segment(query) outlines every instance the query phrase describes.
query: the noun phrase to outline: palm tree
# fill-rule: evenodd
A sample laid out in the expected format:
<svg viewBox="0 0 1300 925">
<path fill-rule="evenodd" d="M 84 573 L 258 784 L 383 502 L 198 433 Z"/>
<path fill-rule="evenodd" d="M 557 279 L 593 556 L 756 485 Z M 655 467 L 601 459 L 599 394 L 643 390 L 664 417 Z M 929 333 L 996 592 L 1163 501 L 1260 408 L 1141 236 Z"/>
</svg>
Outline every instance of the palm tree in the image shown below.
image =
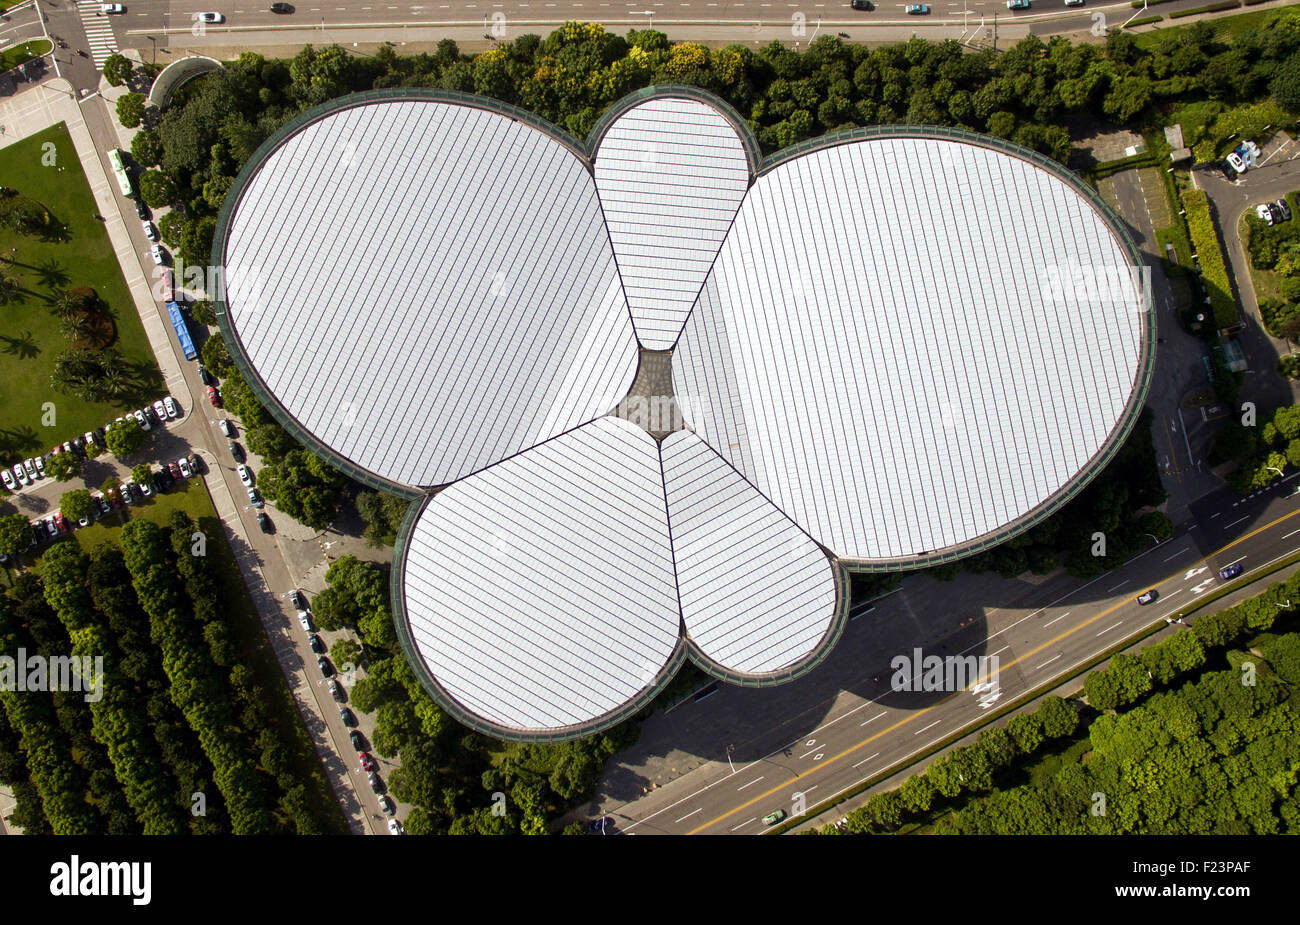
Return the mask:
<svg viewBox="0 0 1300 925">
<path fill-rule="evenodd" d="M 81 312 L 80 300 L 67 288 L 56 291 L 50 298 L 51 310 L 62 319 L 66 320 Z"/>
<path fill-rule="evenodd" d="M 98 382 L 106 395 L 117 396 L 126 391 L 127 381 L 124 372 L 119 364 L 105 366 L 102 376 Z"/>
<path fill-rule="evenodd" d="M 91 333 L 92 327 L 89 319 L 83 314 L 78 313 L 63 318 L 61 322 L 61 331 L 67 339 L 74 342 L 85 339 Z"/>
</svg>

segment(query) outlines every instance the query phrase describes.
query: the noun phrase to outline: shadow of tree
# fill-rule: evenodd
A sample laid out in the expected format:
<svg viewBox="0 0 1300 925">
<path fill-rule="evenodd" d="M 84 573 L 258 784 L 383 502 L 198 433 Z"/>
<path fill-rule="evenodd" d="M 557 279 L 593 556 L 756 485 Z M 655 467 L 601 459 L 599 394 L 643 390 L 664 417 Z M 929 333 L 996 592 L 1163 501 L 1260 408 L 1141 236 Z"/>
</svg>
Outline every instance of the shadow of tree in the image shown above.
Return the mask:
<svg viewBox="0 0 1300 925">
<path fill-rule="evenodd" d="M 50 258 L 37 265 L 30 267 L 35 272 L 40 283 L 47 288 L 54 289 L 66 287 L 71 280 L 71 276 L 60 261 L 54 258 Z"/>
<path fill-rule="evenodd" d="M 24 425 L 10 428 L 0 428 L 0 455 L 9 454 L 27 455 L 44 446 L 35 428 Z"/>
<path fill-rule="evenodd" d="M 20 336 L 0 335 L 0 352 L 23 359 L 31 359 L 36 357 L 41 353 L 41 349 L 37 344 L 31 331 L 26 331 Z"/>
</svg>

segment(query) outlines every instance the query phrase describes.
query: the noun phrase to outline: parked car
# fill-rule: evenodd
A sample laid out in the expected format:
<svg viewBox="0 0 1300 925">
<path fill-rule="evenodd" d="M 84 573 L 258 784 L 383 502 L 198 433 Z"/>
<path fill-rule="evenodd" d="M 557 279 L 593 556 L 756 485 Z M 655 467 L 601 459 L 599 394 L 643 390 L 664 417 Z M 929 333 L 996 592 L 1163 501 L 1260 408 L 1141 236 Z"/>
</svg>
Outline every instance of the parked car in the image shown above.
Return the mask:
<svg viewBox="0 0 1300 925">
<path fill-rule="evenodd" d="M 202 381 L 205 385 L 213 385 L 215 381 L 211 374 L 201 362 L 196 366 Z"/>
<path fill-rule="evenodd" d="M 1283 222 L 1290 221 L 1292 217 L 1292 210 L 1285 198 L 1281 198 L 1273 204 L 1280 215 L 1281 216 L 1279 220 Z"/>
<path fill-rule="evenodd" d="M 120 487 L 120 494 L 124 502 L 129 505 L 137 500 L 134 490 L 134 483 L 130 482 L 123 482 Z"/>
<path fill-rule="evenodd" d="M 395 812 L 395 805 L 390 797 L 386 795 L 379 795 L 378 802 L 382 812 L 386 815 L 392 816 Z"/>
<path fill-rule="evenodd" d="M 177 462 L 171 462 L 166 464 L 167 465 L 168 473 L 171 477 L 173 481 L 178 481 L 182 478 L 185 477 Z"/>
<path fill-rule="evenodd" d="M 233 423 L 228 419 L 219 419 L 218 425 L 224 435 L 228 438 L 232 438 L 236 437 L 236 432 Z"/>
<path fill-rule="evenodd" d="M 215 407 L 221 407 L 221 400 L 219 391 L 214 386 L 208 386 L 206 390 L 209 401 Z"/>
<path fill-rule="evenodd" d="M 349 731 L 349 738 L 355 750 L 359 752 L 364 750 L 365 746 L 365 738 L 359 730 L 353 729 Z"/>
<path fill-rule="evenodd" d="M 1256 206 L 1256 215 L 1268 225 L 1273 226 L 1274 222 L 1273 212 L 1268 203 L 1263 203 Z"/>
<path fill-rule="evenodd" d="M 603 816 L 596 819 L 590 820 L 588 824 L 588 834 L 612 834 L 615 827 L 615 821 L 613 817 L 609 816 Z"/>
<path fill-rule="evenodd" d="M 193 473 L 186 458 L 177 459 L 176 465 L 179 467 L 180 475 L 187 479 L 192 477 Z"/>
<path fill-rule="evenodd" d="M 312 625 L 310 619 L 310 612 L 301 610 L 297 611 L 298 620 L 304 631 L 309 633 L 312 632 Z"/>
<path fill-rule="evenodd" d="M 155 242 L 159 240 L 159 234 L 152 221 L 146 219 L 141 222 L 142 231 L 149 240 Z"/>
<path fill-rule="evenodd" d="M 21 463 L 17 463 L 12 466 L 12 472 L 14 477 L 20 485 L 25 487 L 31 483 L 24 470 Z"/>
<path fill-rule="evenodd" d="M 8 469 L 0 470 L 0 478 L 3 482 L 5 489 L 12 491 L 16 490 L 17 486 L 17 482 L 12 474 Z"/>
<path fill-rule="evenodd" d="M 1245 570 L 1240 562 L 1228 565 L 1219 571 L 1219 576 L 1221 580 L 1229 580 L 1238 576 Z"/>
<path fill-rule="evenodd" d="M 373 772 L 368 774 L 368 782 L 374 793 L 378 794 L 382 793 L 384 789 L 384 785 L 377 773 Z"/>
<path fill-rule="evenodd" d="M 236 471 L 242 483 L 246 487 L 252 487 L 254 483 L 253 474 L 252 470 L 248 466 L 240 464 L 236 467 Z"/>
<path fill-rule="evenodd" d="M 377 770 L 378 765 L 374 758 L 364 751 L 358 754 L 359 762 L 362 768 L 368 772 L 373 772 Z"/>
<path fill-rule="evenodd" d="M 30 458 L 23 461 L 24 470 L 32 482 L 34 482 L 44 477 L 43 474 L 39 473 L 32 459 Z"/>
<path fill-rule="evenodd" d="M 136 410 L 133 415 L 139 423 L 142 430 L 147 431 L 151 429 L 152 425 L 148 415 L 142 410 Z"/>
<path fill-rule="evenodd" d="M 153 478 L 137 483 L 132 483 L 138 490 L 142 497 L 148 497 L 153 494 L 152 479 Z"/>
<path fill-rule="evenodd" d="M 348 727 L 353 727 L 357 726 L 357 721 L 354 713 L 348 707 L 344 706 L 339 708 L 339 712 L 340 718 L 344 725 Z"/>
<path fill-rule="evenodd" d="M 195 453 L 191 453 L 187 456 L 191 469 L 195 475 L 201 475 L 204 471 L 204 466 L 200 457 Z"/>
<path fill-rule="evenodd" d="M 288 598 L 292 605 L 301 610 L 308 609 L 304 595 L 297 589 L 293 589 L 288 592 Z"/>
<path fill-rule="evenodd" d="M 167 412 L 166 408 L 161 400 L 158 400 L 153 403 L 152 408 L 155 418 L 160 422 L 164 422 L 170 417 Z"/>
<path fill-rule="evenodd" d="M 319 635 L 313 633 L 308 636 L 309 646 L 313 652 L 319 655 L 326 653 L 327 648 Z"/>
<path fill-rule="evenodd" d="M 92 500 L 98 509 L 100 516 L 105 516 L 111 513 L 112 509 L 101 493 L 93 493 L 91 496 Z"/>
<path fill-rule="evenodd" d="M 246 455 L 242 447 L 237 443 L 233 441 L 228 441 L 228 448 L 232 458 L 237 462 L 243 463 L 246 458 Z"/>
<path fill-rule="evenodd" d="M 1157 589 L 1151 588 L 1137 597 L 1137 602 L 1141 605 L 1146 605 L 1151 603 L 1158 599 L 1159 593 Z"/>
<path fill-rule="evenodd" d="M 45 478 L 45 456 L 38 455 L 33 458 L 33 462 L 40 478 Z"/>
<path fill-rule="evenodd" d="M 387 821 L 388 830 L 390 835 L 404 835 L 405 833 L 401 822 L 394 818 L 389 818 Z"/>
<path fill-rule="evenodd" d="M 153 474 L 152 480 L 155 492 L 161 493 L 169 488 L 171 483 L 170 477 L 165 468 L 164 468 Z"/>
<path fill-rule="evenodd" d="M 333 666 L 327 658 L 321 655 L 317 660 L 318 668 L 324 677 L 331 677 L 335 674 Z"/>
<path fill-rule="evenodd" d="M 273 525 L 268 515 L 263 512 L 259 511 L 257 515 L 257 521 L 260 528 L 263 532 L 268 534 L 272 532 Z"/>
<path fill-rule="evenodd" d="M 53 516 L 57 530 L 61 534 L 66 534 L 71 532 L 71 526 L 61 512 L 56 512 Z"/>
<path fill-rule="evenodd" d="M 122 502 L 116 489 L 110 486 L 106 489 L 104 494 L 110 505 L 115 510 L 122 507 Z"/>
<path fill-rule="evenodd" d="M 331 695 L 336 701 L 341 702 L 346 699 L 346 693 L 340 684 L 335 679 L 328 679 L 328 687 Z"/>
<path fill-rule="evenodd" d="M 264 507 L 264 503 L 256 488 L 250 487 L 247 491 L 250 504 L 255 508 L 260 509 Z"/>
<path fill-rule="evenodd" d="M 150 248 L 149 253 L 152 260 L 156 266 L 162 266 L 166 264 L 166 253 L 162 246 L 155 243 Z"/>
<path fill-rule="evenodd" d="M 1232 169 L 1238 174 L 1246 172 L 1247 168 L 1245 163 L 1240 155 L 1235 152 L 1231 152 L 1227 156 L 1225 160 Z"/>
<path fill-rule="evenodd" d="M 168 418 L 173 419 L 178 418 L 180 415 L 178 404 L 171 396 L 167 396 L 162 400 Z"/>
</svg>

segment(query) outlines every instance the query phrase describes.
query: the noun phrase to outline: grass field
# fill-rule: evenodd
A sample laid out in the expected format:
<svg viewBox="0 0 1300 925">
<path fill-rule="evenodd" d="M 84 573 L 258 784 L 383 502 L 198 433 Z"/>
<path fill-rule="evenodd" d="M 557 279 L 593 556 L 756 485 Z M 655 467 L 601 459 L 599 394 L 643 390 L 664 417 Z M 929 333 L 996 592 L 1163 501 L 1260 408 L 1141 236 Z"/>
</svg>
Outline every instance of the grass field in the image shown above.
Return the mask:
<svg viewBox="0 0 1300 925">
<path fill-rule="evenodd" d="M 336 821 L 337 834 L 346 834 L 347 829 L 310 739 L 244 584 L 203 480 L 196 478 L 175 484 L 167 492 L 156 494 L 148 501 L 126 507 L 89 527 L 75 530 L 70 536 L 88 552 L 106 542 L 115 545 L 122 526 L 128 519 L 142 518 L 164 526 L 173 511 L 182 510 L 191 516 L 207 539 L 207 554 L 215 558 L 222 576 L 223 598 L 228 607 L 226 620 L 259 684 L 268 695 L 267 705 L 282 728 L 291 731 L 292 739 L 286 743 L 293 751 L 296 778 L 306 785 L 317 819 Z"/>
<path fill-rule="evenodd" d="M 17 299 L 0 308 L 0 462 L 10 462 L 46 450 L 163 394 L 162 379 L 136 310 L 66 127 L 62 123 L 0 150 L 0 176 L 6 184 L 43 203 L 63 229 L 56 239 L 35 238 L 0 228 L 0 271 L 16 279 L 20 288 Z M 49 383 L 56 357 L 70 347 L 48 302 L 53 291 L 84 285 L 93 287 L 111 311 L 117 331 L 114 345 L 124 357 L 129 388 L 114 402 L 87 403 L 55 391 Z M 45 402 L 53 402 L 53 424 L 47 427 Z"/>
<path fill-rule="evenodd" d="M 6 71 L 34 58 L 48 53 L 53 46 L 48 39 L 35 39 L 5 49 L 0 55 L 0 72 Z M 4 8 L 3 0 L 0 0 L 0 9 Z"/>
<path fill-rule="evenodd" d="M 1229 38 L 1246 31 L 1260 27 L 1266 19 L 1279 13 L 1278 9 L 1269 9 L 1216 17 L 1212 17 L 1209 21 L 1216 29 L 1219 36 Z M 1133 35 L 1136 46 L 1143 48 L 1154 47 L 1162 38 L 1188 26 L 1169 27 Z"/>
</svg>

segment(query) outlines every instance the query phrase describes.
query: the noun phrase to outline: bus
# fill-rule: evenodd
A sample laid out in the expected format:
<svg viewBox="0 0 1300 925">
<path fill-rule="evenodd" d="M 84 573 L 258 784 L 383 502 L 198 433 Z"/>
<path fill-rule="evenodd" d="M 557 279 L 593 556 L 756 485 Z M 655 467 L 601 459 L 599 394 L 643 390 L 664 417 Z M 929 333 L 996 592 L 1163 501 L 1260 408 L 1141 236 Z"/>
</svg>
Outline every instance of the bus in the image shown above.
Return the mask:
<svg viewBox="0 0 1300 925">
<path fill-rule="evenodd" d="M 109 160 L 123 196 L 131 198 L 135 195 L 130 177 L 126 170 L 122 157 L 122 152 L 118 149 L 111 149 L 108 154 Z"/>
<path fill-rule="evenodd" d="M 197 354 L 188 327 L 177 303 L 169 300 L 166 305 L 172 323 L 185 358 L 189 360 L 196 360 Z"/>
</svg>

